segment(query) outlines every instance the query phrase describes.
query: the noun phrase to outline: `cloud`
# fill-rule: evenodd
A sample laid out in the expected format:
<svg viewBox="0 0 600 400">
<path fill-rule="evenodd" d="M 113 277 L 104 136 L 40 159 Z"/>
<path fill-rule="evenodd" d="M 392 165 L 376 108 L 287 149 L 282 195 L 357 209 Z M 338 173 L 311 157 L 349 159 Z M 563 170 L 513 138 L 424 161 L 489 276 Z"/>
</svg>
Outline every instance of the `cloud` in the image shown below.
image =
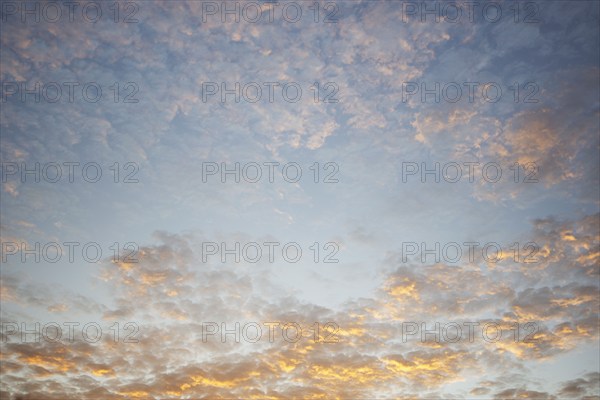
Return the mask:
<svg viewBox="0 0 600 400">
<path fill-rule="evenodd" d="M 464 380 L 472 368 L 487 368 L 490 373 L 501 374 L 524 366 L 523 361 L 551 357 L 597 339 L 597 286 L 572 283 L 563 286 L 511 289 L 512 270 L 505 277 L 500 269 L 487 274 L 470 266 L 427 265 L 418 267 L 398 267 L 385 276 L 380 289 L 372 298 L 347 302 L 340 311 L 301 302 L 279 291 L 269 278 L 236 268 L 198 263 L 197 244 L 202 238 L 157 232 L 156 237 L 161 243 L 140 248 L 139 262 L 134 264 L 106 262 L 101 276 L 113 289 L 116 308 L 97 305 L 90 308 L 102 313 L 105 321 L 126 318 L 139 324 L 138 343 L 115 343 L 110 334 L 95 344 L 79 340 L 65 346 L 54 343 L 19 343 L 13 335 L 7 335 L 4 350 L 3 390 L 31 395 L 43 391 L 50 394 L 68 392 L 70 385 L 78 385 L 81 391 L 106 391 L 112 396 L 155 398 L 207 395 L 216 397 L 228 395 L 282 398 L 305 392 L 316 398 L 334 395 L 344 398 L 393 393 L 400 397 L 425 398 L 424 388 L 445 398 L 447 385 Z M 413 334 L 407 343 L 401 340 L 402 322 L 424 321 L 431 330 L 435 321 L 478 322 L 481 326 L 492 324 L 506 333 L 500 340 L 449 341 L 436 339 L 430 333 L 424 342 Z M 592 390 L 591 374 L 566 383 L 557 395 L 524 388 L 506 388 L 495 390 L 490 386 L 472 385 L 472 395 L 490 395 L 498 397 L 549 398 Z M 250 322 L 261 324 L 269 321 L 278 322 L 269 341 L 267 325 L 263 325 L 262 339 L 255 343 L 235 340 L 236 321 L 241 327 Z M 576 222 L 571 235 L 554 228 L 546 238 L 577 246 L 577 235 L 585 239 L 587 230 L 581 228 L 597 221 L 588 217 Z M 40 375 L 53 380 L 53 386 L 27 386 L 17 379 L 23 373 Z M 299 323 L 305 337 L 296 342 L 285 339 L 281 329 L 285 323 Z M 230 332 L 223 343 L 220 331 L 206 340 L 202 334 L 208 322 L 223 323 Z M 3 294 L 21 287 L 17 278 L 9 278 Z M 552 220 L 545 224 L 537 222 L 535 228 L 547 233 L 549 224 L 558 227 L 566 225 Z M 29 307 L 46 307 L 47 302 L 29 297 Z M 518 342 L 513 339 L 515 321 L 523 322 Z M 533 331 L 524 321 L 535 322 L 533 341 L 522 340 Z M 315 342 L 315 321 L 320 323 L 319 342 Z"/>
</svg>

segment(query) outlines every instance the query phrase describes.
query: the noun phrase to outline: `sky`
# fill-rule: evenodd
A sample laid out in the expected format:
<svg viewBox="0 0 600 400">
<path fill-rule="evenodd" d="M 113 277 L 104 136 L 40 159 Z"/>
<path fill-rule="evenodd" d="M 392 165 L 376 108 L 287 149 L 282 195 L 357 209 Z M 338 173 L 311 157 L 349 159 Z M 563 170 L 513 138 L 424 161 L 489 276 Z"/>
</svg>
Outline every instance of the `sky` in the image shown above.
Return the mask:
<svg viewBox="0 0 600 400">
<path fill-rule="evenodd" d="M 478 2 L 344 1 L 0 1 L 0 31 L 0 399 L 600 399 L 600 22 L 599 1 L 482 1 Z"/>
</svg>

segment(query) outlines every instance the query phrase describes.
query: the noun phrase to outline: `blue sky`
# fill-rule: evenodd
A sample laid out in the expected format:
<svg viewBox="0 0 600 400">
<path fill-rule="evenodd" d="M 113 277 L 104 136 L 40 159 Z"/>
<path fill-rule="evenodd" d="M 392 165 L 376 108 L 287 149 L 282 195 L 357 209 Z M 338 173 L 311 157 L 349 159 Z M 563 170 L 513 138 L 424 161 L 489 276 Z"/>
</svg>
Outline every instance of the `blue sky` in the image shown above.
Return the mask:
<svg viewBox="0 0 600 400">
<path fill-rule="evenodd" d="M 598 343 L 600 209 L 599 186 L 599 5 L 598 1 L 481 2 L 468 18 L 468 3 L 453 3 L 463 12 L 457 24 L 421 11 L 449 9 L 448 2 L 363 1 L 267 3 L 180 1 L 118 2 L 118 16 L 113 2 L 80 3 L 70 19 L 67 2 L 2 2 L 0 78 L 2 82 L 0 121 L 2 282 L 2 346 L 1 397 L 48 398 L 474 398 L 596 399 L 600 394 Z M 217 335 L 205 344 L 200 335 L 207 321 L 230 326 L 251 322 L 299 323 L 305 331 L 315 324 L 335 323 L 337 343 L 310 340 L 222 343 Z M 400 329 L 408 323 L 496 323 L 507 335 L 497 342 L 420 340 L 419 334 L 402 343 Z M 104 331 L 103 339 L 93 344 L 80 337 L 74 341 L 23 340 L 13 326 L 96 322 Z M 203 254 L 208 244 L 260 244 L 264 256 L 256 263 Z M 78 242 L 73 262 L 65 255 L 55 264 L 14 249 Z M 408 242 L 431 249 L 457 242 L 464 254 L 458 261 L 406 253 Z M 210 165 L 231 168 L 259 164 L 262 177 L 257 183 L 218 174 L 202 177 Z M 114 342 L 109 326 L 136 323 L 138 343 Z M 535 341 L 510 340 L 509 328 L 515 324 L 536 326 Z M 488 242 L 499 245 L 505 257 L 501 262 L 487 262 L 480 250 Z M 87 262 L 79 249 L 93 242 L 103 251 L 98 262 Z M 299 262 L 287 262 L 280 250 L 288 242 L 302 248 Z M 115 242 L 121 253 L 129 242 L 137 263 L 111 259 Z M 500 168 L 503 176 L 495 183 L 483 177 L 481 167 L 491 164 Z M 222 83 L 230 90 L 240 83 L 239 103 L 231 93 L 221 100 Z M 267 258 L 264 242 L 278 243 L 273 263 Z M 282 174 L 283 165 L 299 165 L 303 175 L 293 183 L 294 167 Z M 439 162 L 438 183 L 432 173 L 421 179 L 421 168 L 432 169 Z M 41 180 L 21 173 L 39 163 Z M 461 165 L 462 179 L 452 184 L 453 165 Z M 439 100 L 420 92 L 440 85 Z M 465 242 L 480 242 L 471 261 Z M 250 22 L 252 7 L 264 13 L 258 22 Z M 303 92 L 298 101 L 286 101 L 298 86 Z M 260 100 L 252 102 L 256 87 L 263 89 Z M 50 183 L 57 164 L 62 178 Z M 403 178 L 409 164 L 420 170 Z M 322 262 L 331 251 L 338 263 Z M 475 165 L 472 183 L 468 178 L 468 165 Z M 269 165 L 274 165 L 273 183 L 268 180 Z M 459 100 L 453 101 L 456 87 L 463 89 Z M 66 162 L 75 167 L 71 183 Z M 96 183 L 94 179 L 96 165 L 103 174 Z M 535 261 L 522 262 L 531 250 Z M 94 163 L 83 177 L 81 167 Z"/>
</svg>

